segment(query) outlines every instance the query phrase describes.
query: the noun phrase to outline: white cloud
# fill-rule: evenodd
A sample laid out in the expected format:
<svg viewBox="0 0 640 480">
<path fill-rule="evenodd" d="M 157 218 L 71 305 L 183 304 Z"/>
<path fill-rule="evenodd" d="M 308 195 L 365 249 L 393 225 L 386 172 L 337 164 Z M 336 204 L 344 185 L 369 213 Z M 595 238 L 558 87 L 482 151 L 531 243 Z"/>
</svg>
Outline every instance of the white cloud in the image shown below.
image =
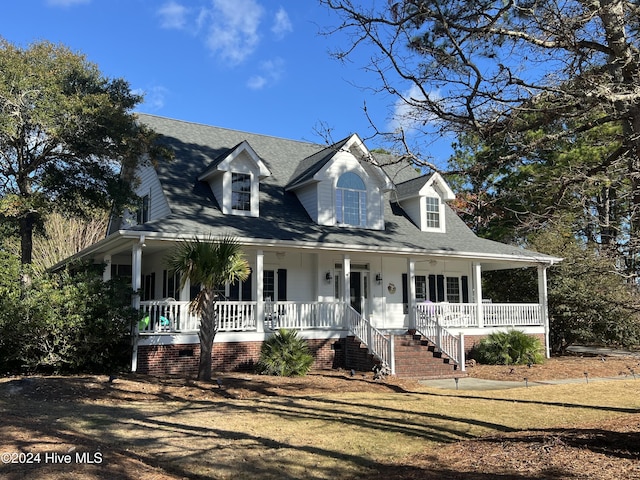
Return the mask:
<svg viewBox="0 0 640 480">
<path fill-rule="evenodd" d="M 267 84 L 267 80 L 264 76 L 260 75 L 254 75 L 249 79 L 247 83 L 247 87 L 253 90 L 259 90 L 263 89 L 266 85 Z"/>
<path fill-rule="evenodd" d="M 91 0 L 47 0 L 47 4 L 51 6 L 60 7 L 70 7 L 76 5 L 85 4 L 90 3 Z"/>
<path fill-rule="evenodd" d="M 273 32 L 277 39 L 282 39 L 288 33 L 292 32 L 293 30 L 292 24 L 288 15 L 284 8 L 280 7 L 280 9 L 276 12 L 271 30 Z"/>
<path fill-rule="evenodd" d="M 161 110 L 165 105 L 165 99 L 170 90 L 162 86 L 153 86 L 146 90 L 138 89 L 131 90 L 133 94 L 144 96 L 144 100 L 141 105 L 143 105 L 146 112 L 155 112 Z"/>
<path fill-rule="evenodd" d="M 280 58 L 276 58 L 276 59 L 265 61 L 260 64 L 260 73 L 251 77 L 247 83 L 247 85 L 250 89 L 259 90 L 277 83 L 281 78 L 283 74 L 285 64 L 284 60 Z"/>
<path fill-rule="evenodd" d="M 207 36 L 207 46 L 223 60 L 235 65 L 242 63 L 246 58 L 254 52 L 260 41 L 259 27 L 264 11 L 261 5 L 254 0 L 212 0 L 212 8 L 208 13 L 208 18 L 211 22 Z"/>
<path fill-rule="evenodd" d="M 402 94 L 402 98 L 398 98 L 395 103 L 393 113 L 388 125 L 389 129 L 394 132 L 403 129 L 406 133 L 414 130 L 421 124 L 430 121 L 430 116 L 416 104 L 425 100 L 426 97 L 418 86 L 413 85 L 410 89 Z M 428 93 L 430 101 L 438 101 L 441 97 L 438 91 L 437 91 Z"/>
<path fill-rule="evenodd" d="M 187 21 L 186 14 L 187 16 L 187 8 L 179 3 L 171 1 L 164 4 L 157 12 L 161 19 L 161 27 L 168 29 L 184 29 Z"/>
</svg>

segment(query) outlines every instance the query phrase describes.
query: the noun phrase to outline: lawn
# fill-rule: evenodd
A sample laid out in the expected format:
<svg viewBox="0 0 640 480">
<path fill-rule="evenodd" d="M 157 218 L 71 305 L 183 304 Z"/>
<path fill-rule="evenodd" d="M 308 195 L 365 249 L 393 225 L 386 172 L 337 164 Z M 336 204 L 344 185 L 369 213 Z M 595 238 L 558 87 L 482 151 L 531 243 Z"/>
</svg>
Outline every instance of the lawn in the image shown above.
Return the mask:
<svg viewBox="0 0 640 480">
<path fill-rule="evenodd" d="M 350 478 L 399 479 L 566 479 L 640 478 L 640 382 L 632 371 L 639 361 L 630 359 L 584 359 L 577 365 L 556 362 L 522 372 L 508 367 L 479 368 L 471 374 L 488 377 L 530 376 L 538 379 L 590 372 L 590 377 L 625 375 L 617 380 L 479 392 L 446 390 L 425 387 L 414 381 L 391 379 L 375 382 L 369 373 L 317 372 L 303 378 L 286 379 L 242 374 L 220 374 L 222 386 L 181 379 L 162 380 L 130 374 L 111 382 L 103 376 L 0 378 L 0 455 L 0 479 L 168 479 L 191 478 L 341 479 Z"/>
</svg>

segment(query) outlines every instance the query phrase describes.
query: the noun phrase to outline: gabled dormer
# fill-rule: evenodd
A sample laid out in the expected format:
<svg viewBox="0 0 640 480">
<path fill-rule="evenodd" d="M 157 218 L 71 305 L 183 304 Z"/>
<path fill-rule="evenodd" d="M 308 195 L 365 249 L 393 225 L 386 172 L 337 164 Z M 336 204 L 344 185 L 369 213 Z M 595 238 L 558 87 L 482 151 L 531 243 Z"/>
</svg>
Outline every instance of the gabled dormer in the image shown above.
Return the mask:
<svg viewBox="0 0 640 480">
<path fill-rule="evenodd" d="M 394 188 L 392 182 L 376 162 L 360 138 L 355 134 L 316 153 L 301 162 L 286 187 L 287 191 L 294 192 L 313 221 L 321 225 L 333 225 L 347 227 L 357 227 L 378 230 L 384 230 L 384 193 Z"/>
<path fill-rule="evenodd" d="M 209 185 L 224 214 L 259 217 L 259 186 L 261 180 L 271 175 L 271 173 L 264 162 L 247 142 L 243 142 L 228 150 L 214 160 L 198 178 L 199 181 L 206 181 Z"/>
<path fill-rule="evenodd" d="M 419 177 L 396 185 L 396 201 L 421 231 L 446 233 L 445 214 L 445 203 L 454 199 L 456 196 L 440 174 L 434 173 L 430 175 Z"/>
</svg>

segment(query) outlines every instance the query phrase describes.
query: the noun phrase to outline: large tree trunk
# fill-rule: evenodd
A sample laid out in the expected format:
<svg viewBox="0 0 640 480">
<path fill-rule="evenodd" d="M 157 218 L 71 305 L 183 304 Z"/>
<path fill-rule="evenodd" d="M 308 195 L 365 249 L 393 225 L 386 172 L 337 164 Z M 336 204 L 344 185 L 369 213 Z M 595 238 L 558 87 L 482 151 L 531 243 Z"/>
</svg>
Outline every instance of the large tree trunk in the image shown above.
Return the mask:
<svg viewBox="0 0 640 480">
<path fill-rule="evenodd" d="M 611 84 L 615 87 L 622 86 L 622 94 L 618 94 L 615 88 L 612 90 L 610 107 L 616 112 L 625 114 L 622 121 L 624 144 L 628 161 L 628 173 L 631 189 L 631 200 L 629 210 L 629 233 L 630 241 L 626 261 L 630 270 L 628 273 L 633 277 L 638 276 L 636 257 L 638 250 L 637 237 L 640 231 L 640 107 L 636 96 L 624 93 L 637 91 L 636 87 L 640 78 L 638 74 L 639 66 L 638 54 L 632 40 L 627 35 L 624 2 L 617 0 L 600 0 L 601 18 L 609 51 L 609 73 L 611 77 Z"/>
<path fill-rule="evenodd" d="M 198 380 L 205 381 L 211 380 L 212 358 L 212 352 L 214 340 L 218 330 L 218 320 L 216 316 L 214 296 L 213 292 L 208 290 L 204 290 L 200 293 L 203 295 L 203 308 L 201 312 L 201 323 L 199 332 L 200 346 L 200 352 L 198 374 Z"/>
<path fill-rule="evenodd" d="M 36 219 L 36 214 L 32 212 L 28 212 L 23 216 L 21 217 L 19 223 L 21 242 L 21 264 L 32 264 L 33 237 L 33 232 Z"/>
</svg>

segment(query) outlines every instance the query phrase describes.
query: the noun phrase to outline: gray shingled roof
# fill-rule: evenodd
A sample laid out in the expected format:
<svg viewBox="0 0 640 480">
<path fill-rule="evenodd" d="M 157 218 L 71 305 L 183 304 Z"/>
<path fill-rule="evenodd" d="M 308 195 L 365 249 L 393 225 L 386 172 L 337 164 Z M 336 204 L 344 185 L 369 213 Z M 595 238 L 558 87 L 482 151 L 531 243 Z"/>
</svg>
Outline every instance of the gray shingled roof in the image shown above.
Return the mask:
<svg viewBox="0 0 640 480">
<path fill-rule="evenodd" d="M 427 176 L 421 176 L 402 182 L 396 184 L 396 194 L 398 198 L 403 198 L 408 197 L 412 195 L 417 195 L 419 191 L 423 188 L 429 179 Z"/>
<path fill-rule="evenodd" d="M 286 241 L 314 244 L 324 243 L 348 246 L 361 245 L 363 250 L 414 250 L 420 253 L 447 252 L 451 254 L 477 254 L 481 256 L 511 257 L 518 260 L 542 261 L 553 258 L 515 247 L 478 238 L 450 208 L 446 207 L 446 233 L 422 233 L 411 221 L 397 204 L 387 200 L 385 207 L 385 230 L 381 231 L 335 226 L 321 226 L 312 221 L 294 194 L 284 189 L 293 179 L 297 182 L 319 166 L 328 154 L 326 146 L 204 125 L 143 114 L 139 114 L 139 120 L 161 134 L 161 141 L 175 150 L 175 161 L 158 165 L 157 172 L 172 212 L 171 216 L 134 227 L 134 229 L 166 234 L 215 234 L 220 233 L 266 241 Z M 236 216 L 223 214 L 208 185 L 196 179 L 224 153 L 246 140 L 273 173 L 260 183 L 260 218 Z M 412 169 L 401 169 L 397 166 L 384 167 L 390 178 L 398 183 L 419 175 Z"/>
<path fill-rule="evenodd" d="M 308 157 L 301 160 L 293 174 L 291 179 L 285 187 L 286 188 L 290 188 L 303 183 L 313 178 L 314 175 L 319 172 L 334 155 L 338 151 L 346 144 L 350 137 L 348 137 L 330 146 L 324 148 Z"/>
</svg>

